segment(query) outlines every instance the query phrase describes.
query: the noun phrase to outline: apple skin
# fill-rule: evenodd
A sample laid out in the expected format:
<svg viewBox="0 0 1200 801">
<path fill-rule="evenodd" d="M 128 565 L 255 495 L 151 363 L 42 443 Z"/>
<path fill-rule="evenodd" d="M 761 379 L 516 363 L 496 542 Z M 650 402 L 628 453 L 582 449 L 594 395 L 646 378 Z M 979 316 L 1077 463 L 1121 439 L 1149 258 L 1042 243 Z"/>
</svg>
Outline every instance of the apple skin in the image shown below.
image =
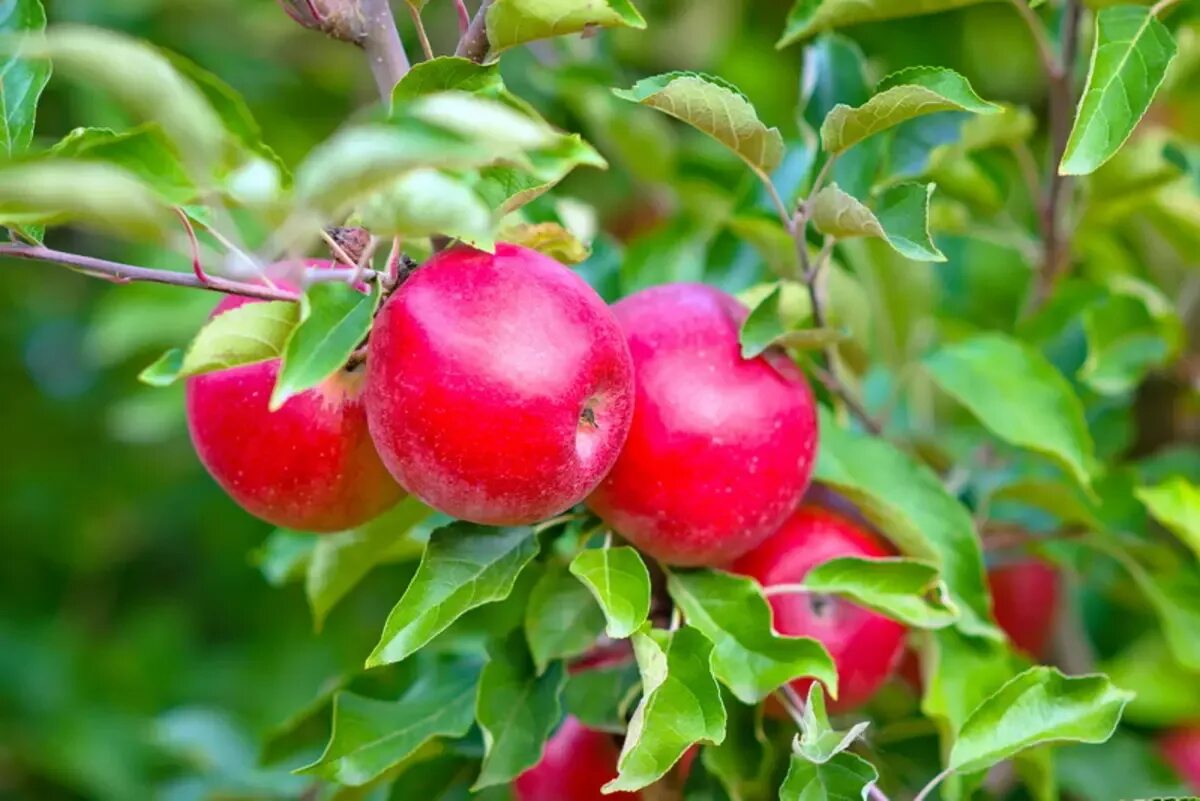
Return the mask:
<svg viewBox="0 0 1200 801">
<path fill-rule="evenodd" d="M 402 486 L 430 505 L 457 518 L 490 525 L 523 525 L 560 513 L 581 501 L 610 469 L 626 437 L 632 415 L 633 377 L 628 347 L 612 313 L 600 297 L 578 276 L 544 254 L 502 242 L 494 255 L 462 246 L 439 253 L 418 269 L 385 303 L 370 338 L 368 361 L 372 370 L 365 397 L 371 432 L 385 464 Z"/>
<path fill-rule="evenodd" d="M 1039 560 L 1028 559 L 992 568 L 988 572 L 988 581 L 992 597 L 994 615 L 999 626 L 1006 633 L 1017 649 L 1036 659 L 1045 656 L 1055 625 L 1061 594 L 1061 576 L 1055 568 Z"/>
<path fill-rule="evenodd" d="M 906 626 L 838 597 L 816 596 L 803 593 L 788 593 L 769 597 L 775 630 L 784 635 L 814 637 L 825 646 L 836 665 L 839 677 L 839 698 L 828 702 L 829 711 L 840 713 L 855 709 L 867 701 L 893 675 L 904 650 Z M 732 571 L 756 579 L 765 589 L 774 585 L 800 583 L 812 567 L 837 557 L 883 557 L 895 554 L 880 538 L 846 518 L 822 508 L 806 505 L 797 510 L 782 526 L 763 543 L 733 564 Z M 801 678 L 790 684 L 802 697 L 806 697 L 813 678 Z"/>
<path fill-rule="evenodd" d="M 568 717 L 548 742 L 541 760 L 515 780 L 513 787 L 516 801 L 639 801 L 643 796 L 639 793 L 620 792 L 606 795 L 601 793 L 601 788 L 609 781 L 616 777 L 619 748 L 609 735 L 587 728 L 574 717 Z"/>
<path fill-rule="evenodd" d="M 335 532 L 361 525 L 395 505 L 405 495 L 383 465 L 370 438 L 363 396 L 367 365 L 352 372 L 340 371 L 320 385 L 290 398 L 274 413 L 267 408 L 281 361 L 277 359 L 190 377 L 185 388 L 188 429 L 200 460 L 219 485 L 247 512 L 277 526 L 311 532 Z M 220 301 L 213 316 L 257 300 L 232 296 Z"/>
<path fill-rule="evenodd" d="M 803 375 L 785 355 L 775 351 L 747 361 L 740 356 L 739 329 L 748 312 L 741 303 L 717 288 L 696 284 L 673 284 L 646 289 L 617 302 L 612 308 L 628 339 L 636 373 L 637 392 L 631 431 L 615 466 L 588 500 L 588 506 L 633 545 L 662 562 L 680 566 L 715 566 L 727 563 L 759 544 L 795 509 L 809 482 L 817 446 L 817 415 L 812 393 Z"/>
<path fill-rule="evenodd" d="M 1158 738 L 1159 751 L 1165 760 L 1187 783 L 1193 792 L 1200 793 L 1200 725 L 1175 727 Z"/>
</svg>

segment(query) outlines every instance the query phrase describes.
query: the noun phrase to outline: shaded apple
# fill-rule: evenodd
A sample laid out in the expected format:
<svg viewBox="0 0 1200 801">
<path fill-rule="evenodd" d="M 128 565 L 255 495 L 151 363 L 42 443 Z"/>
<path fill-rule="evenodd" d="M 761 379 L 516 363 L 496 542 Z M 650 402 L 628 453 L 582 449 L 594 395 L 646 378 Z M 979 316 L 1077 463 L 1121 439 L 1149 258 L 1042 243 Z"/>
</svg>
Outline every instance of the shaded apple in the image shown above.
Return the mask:
<svg viewBox="0 0 1200 801">
<path fill-rule="evenodd" d="M 1017 649 L 1036 659 L 1044 657 L 1055 625 L 1061 592 L 1061 576 L 1054 567 L 1040 560 L 1028 559 L 995 567 L 988 571 L 988 581 L 992 598 L 994 615 L 999 626 L 1009 637 Z"/>
<path fill-rule="evenodd" d="M 600 789 L 616 776 L 619 749 L 613 738 L 604 733 L 589 729 L 574 717 L 568 717 L 547 743 L 541 761 L 515 780 L 513 788 L 516 801 L 639 801 L 641 793 L 620 792 L 606 795 Z"/>
<path fill-rule="evenodd" d="M 404 487 L 440 511 L 461 519 L 495 525 L 530 523 L 560 513 L 584 499 L 611 467 L 626 436 L 632 414 L 633 392 L 630 353 L 611 311 L 585 281 L 555 261 L 527 248 L 501 243 L 494 255 L 464 247 L 443 251 L 421 266 L 388 300 L 378 315 L 370 340 L 368 363 L 372 371 L 365 398 L 371 431 L 385 464 Z"/>
<path fill-rule="evenodd" d="M 906 628 L 900 623 L 838 597 L 804 593 L 789 593 L 769 596 L 775 630 L 784 635 L 814 637 L 825 646 L 836 665 L 839 678 L 839 697 L 828 704 L 832 712 L 845 712 L 864 704 L 894 673 L 904 650 Z M 796 511 L 773 535 L 732 565 L 733 572 L 755 578 L 763 587 L 800 583 L 813 567 L 837 557 L 886 557 L 895 553 L 880 537 L 842 516 L 808 504 Z M 797 679 L 791 686 L 805 698 L 813 679 Z"/>
<path fill-rule="evenodd" d="M 740 354 L 739 331 L 748 310 L 720 289 L 696 284 L 673 284 L 644 290 L 616 303 L 613 309 L 628 339 L 636 373 L 637 393 L 629 437 L 613 469 L 587 501 L 589 506 L 628 541 L 662 562 L 681 566 L 721 565 L 748 551 L 770 534 L 796 507 L 809 482 L 817 443 L 817 419 L 813 395 L 803 375 L 781 351 L 746 360 Z"/>
<path fill-rule="evenodd" d="M 188 428 L 199 458 L 218 484 L 246 511 L 275 525 L 310 532 L 331 532 L 353 528 L 376 517 L 399 501 L 405 494 L 385 469 L 370 438 L 363 397 L 368 365 L 338 372 L 318 386 L 292 397 L 273 413 L 267 408 L 281 362 L 276 359 L 190 377 L 186 386 Z M 241 305 L 260 301 L 228 296 L 215 308 L 214 317 Z"/>
</svg>

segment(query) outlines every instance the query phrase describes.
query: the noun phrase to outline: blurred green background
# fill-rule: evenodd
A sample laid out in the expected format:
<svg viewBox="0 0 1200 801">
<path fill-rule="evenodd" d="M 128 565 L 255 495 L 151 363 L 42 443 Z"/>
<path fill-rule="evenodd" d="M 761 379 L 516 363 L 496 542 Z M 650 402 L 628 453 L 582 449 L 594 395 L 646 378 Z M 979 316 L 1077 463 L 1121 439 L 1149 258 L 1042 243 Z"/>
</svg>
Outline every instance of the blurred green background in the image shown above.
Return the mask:
<svg viewBox="0 0 1200 801">
<path fill-rule="evenodd" d="M 321 634 L 315 634 L 300 585 L 274 587 L 256 566 L 256 551 L 271 529 L 236 508 L 201 470 L 186 436 L 180 387 L 157 391 L 137 384 L 136 373 L 164 349 L 187 341 L 216 301 L 206 293 L 146 285 L 111 287 L 49 265 L 6 263 L 0 269 L 0 380 L 3 402 L 0 472 L 0 799 L 172 799 L 296 796 L 306 783 L 256 764 L 261 739 L 316 694 L 326 679 L 359 667 L 404 583 L 402 568 L 378 569 L 336 609 Z M 752 98 L 765 120 L 793 138 L 802 67 L 802 48 L 773 49 L 789 5 L 781 0 L 655 0 L 639 3 L 649 29 L 543 46 L 505 58 L 507 84 L 564 128 L 583 131 L 613 162 L 613 170 L 573 177 L 559 193 L 588 199 L 609 231 L 624 238 L 641 233 L 628 258 L 665 262 L 665 276 L 690 256 L 674 229 L 703 226 L 723 205 L 753 202 L 754 180 L 731 157 L 647 112 L 614 117 L 602 85 L 628 85 L 643 74 L 697 68 L 732 80 Z M 264 129 L 266 142 L 292 165 L 351 114 L 375 100 L 373 84 L 356 50 L 295 26 L 271 0 L 48 0 L 51 22 L 81 22 L 124 31 L 194 59 L 243 93 Z M 849 29 L 870 57 L 875 76 L 915 62 L 951 66 L 965 73 L 982 96 L 1040 108 L 1045 92 L 1029 37 L 1010 7 L 996 3 L 954 13 Z M 125 127 L 127 122 L 109 100 L 81 86 L 53 79 L 41 106 L 38 139 L 48 145 L 78 125 Z M 50 241 L 64 249 L 159 267 L 187 268 L 185 255 L 59 232 Z M 762 264 L 751 249 L 717 239 L 708 253 L 703 276 L 740 290 L 762 275 Z M 939 304 L 922 267 L 895 290 L 913 321 Z M 425 16 L 436 51 L 450 51 L 457 32 L 449 0 L 431 0 Z M 588 275 L 609 295 L 615 262 L 604 264 L 602 248 Z M 395 4 L 410 55 L 419 53 L 404 3 Z M 1196 97 L 1171 107 L 1195 132 Z M 987 30 L 986 48 L 964 36 L 972 28 Z M 961 267 L 951 246 L 948 276 Z"/>
</svg>

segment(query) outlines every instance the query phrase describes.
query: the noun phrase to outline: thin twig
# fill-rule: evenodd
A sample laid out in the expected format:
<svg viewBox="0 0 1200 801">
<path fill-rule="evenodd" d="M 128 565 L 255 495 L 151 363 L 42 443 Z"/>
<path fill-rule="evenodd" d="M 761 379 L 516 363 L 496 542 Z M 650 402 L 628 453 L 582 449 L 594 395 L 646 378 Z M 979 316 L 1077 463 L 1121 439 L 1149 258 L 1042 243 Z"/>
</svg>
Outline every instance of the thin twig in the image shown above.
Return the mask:
<svg viewBox="0 0 1200 801">
<path fill-rule="evenodd" d="M 145 282 L 196 288 L 217 292 L 265 300 L 296 301 L 299 297 L 297 293 L 275 287 L 247 283 L 211 276 L 203 281 L 194 274 L 147 268 L 76 254 L 59 251 L 41 246 L 6 244 L 0 246 L 0 255 L 22 260 L 46 262 L 60 265 L 89 276 L 116 283 Z"/>
<path fill-rule="evenodd" d="M 805 733 L 807 724 L 805 718 L 805 702 L 790 684 L 785 683 L 776 692 L 778 698 L 797 726 L 801 733 Z"/>
<path fill-rule="evenodd" d="M 924 801 L 941 782 L 953 772 L 951 769 L 947 768 L 933 778 L 915 797 L 912 801 Z"/>
<path fill-rule="evenodd" d="M 486 21 L 487 13 L 492 4 L 493 0 L 483 0 L 466 30 L 461 37 L 454 55 L 467 58 L 481 64 L 487 57 L 490 46 L 487 34 Z"/>
<path fill-rule="evenodd" d="M 841 381 L 835 374 L 821 366 L 813 365 L 813 372 L 826 389 L 840 399 L 851 413 L 867 430 L 876 435 L 881 435 L 884 430 L 882 425 L 872 417 L 870 413 L 854 395 Z"/>
<path fill-rule="evenodd" d="M 1027 188 L 1031 204 L 1036 207 L 1040 204 L 1041 187 L 1036 160 L 1027 141 L 1022 141 L 1012 145 L 1010 149 Z"/>
<path fill-rule="evenodd" d="M 398 82 L 410 70 L 410 63 L 399 35 L 388 0 L 361 0 L 361 10 L 365 21 L 366 35 L 362 43 L 380 94 L 385 103 L 390 101 L 393 89 Z"/>
<path fill-rule="evenodd" d="M 416 5 L 408 4 L 410 11 L 425 59 L 431 61 L 434 57 L 434 53 L 428 37 L 427 32 L 423 23 L 421 12 Z"/>
<path fill-rule="evenodd" d="M 326 229 L 322 228 L 320 232 L 320 236 L 330 248 L 337 260 L 346 265 L 352 267 L 356 264 L 356 260 L 349 255 L 341 245 Z"/>
<path fill-rule="evenodd" d="M 1068 183 L 1067 177 L 1060 175 L 1058 167 L 1065 151 L 1070 132 L 1075 103 L 1072 81 L 1079 42 L 1079 27 L 1082 14 L 1082 0 L 1067 0 L 1064 10 L 1061 30 L 1062 52 L 1058 70 L 1049 74 L 1050 153 L 1047 167 L 1049 176 L 1045 199 L 1040 210 L 1044 249 L 1044 259 L 1039 278 L 1035 306 L 1039 306 L 1048 298 L 1063 270 L 1066 257 L 1061 207 Z"/>
<path fill-rule="evenodd" d="M 371 236 L 348 280 L 351 285 L 356 286 L 362 281 L 367 270 L 367 266 L 371 261 L 380 241 L 378 237 Z"/>
</svg>

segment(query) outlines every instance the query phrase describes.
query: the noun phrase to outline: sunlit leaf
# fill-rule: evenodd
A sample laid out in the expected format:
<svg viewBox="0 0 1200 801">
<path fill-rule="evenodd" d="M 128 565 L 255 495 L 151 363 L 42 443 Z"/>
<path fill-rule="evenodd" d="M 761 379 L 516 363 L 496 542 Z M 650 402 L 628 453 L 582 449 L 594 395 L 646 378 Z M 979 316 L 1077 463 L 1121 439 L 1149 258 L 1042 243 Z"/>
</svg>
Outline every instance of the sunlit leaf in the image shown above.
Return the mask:
<svg viewBox="0 0 1200 801">
<path fill-rule="evenodd" d="M 835 697 L 838 683 L 835 667 L 824 647 L 813 638 L 781 636 L 773 630 L 771 610 L 758 585 L 751 579 L 715 571 L 672 572 L 668 579 L 668 589 L 690 624 L 704 634 L 713 644 L 712 664 L 715 675 L 744 703 L 756 703 L 792 679 L 808 676 L 821 680 Z"/>
<path fill-rule="evenodd" d="M 889 75 L 876 87 L 876 94 L 860 106 L 855 107 L 839 104 L 830 111 L 821 125 L 821 141 L 829 153 L 841 153 L 860 141 L 915 117 L 945 111 L 961 111 L 979 114 L 1000 113 L 1000 107 L 981 99 L 964 77 L 950 69 L 931 67 L 911 67 Z"/>
<path fill-rule="evenodd" d="M 810 592 L 843 595 L 862 605 L 914 627 L 925 628 L 941 628 L 955 622 L 959 616 L 957 610 L 949 599 L 935 567 L 928 563 L 906 558 L 878 558 L 840 557 L 819 564 L 806 574 L 802 583 Z"/>
<path fill-rule="evenodd" d="M 618 763 L 618 776 L 603 787 L 605 792 L 636 791 L 659 779 L 697 742 L 720 744 L 725 738 L 726 715 L 711 664 L 713 646 L 699 631 L 688 625 L 672 632 L 650 629 L 648 625 L 633 635 L 634 648 L 642 678 L 643 696 L 631 719 Z"/>
<path fill-rule="evenodd" d="M 802 713 L 803 725 L 794 745 L 794 750 L 808 761 L 820 764 L 827 763 L 839 754 L 845 752 L 862 734 L 869 725 L 867 721 L 860 721 L 845 731 L 834 730 L 829 720 L 822 685 L 814 682 L 811 686 Z"/>
<path fill-rule="evenodd" d="M 126 170 L 160 195 L 164 201 L 173 205 L 185 205 L 196 198 L 197 189 L 160 127 L 155 124 L 148 124 L 133 130 L 119 133 L 102 128 L 77 128 L 53 146 L 49 153 L 57 158 L 106 163 Z"/>
<path fill-rule="evenodd" d="M 975 709 L 963 724 L 948 759 L 950 768 L 962 772 L 985 769 L 1025 749 L 1042 743 L 1067 741 L 1088 742 L 1103 742 L 1112 735 L 1132 694 L 1113 686 L 1107 678 L 1101 675 L 1068 677 L 1052 667 L 1038 666 L 1024 672 L 1007 683 Z"/>
<path fill-rule="evenodd" d="M 1145 504 L 1152 516 L 1170 530 L 1200 558 L 1200 488 L 1183 478 L 1177 476 L 1155 486 L 1137 488 L 1136 493 L 1138 500 Z"/>
<path fill-rule="evenodd" d="M 651 586 L 649 573 L 640 555 L 632 548 L 624 546 L 583 550 L 571 563 L 570 571 L 592 594 L 604 613 L 607 623 L 607 633 L 610 638 L 623 639 L 630 636 L 644 624 L 649 613 L 651 600 Z"/>
<path fill-rule="evenodd" d="M 508 596 L 522 570 L 538 553 L 538 542 L 533 530 L 527 527 L 492 528 L 464 522 L 457 522 L 433 531 L 417 572 L 403 595 L 388 617 L 380 641 L 366 661 L 370 667 L 401 661 L 426 644 L 467 611 L 488 603 L 502 600 Z"/>
<path fill-rule="evenodd" d="M 485 249 L 493 248 L 494 221 L 491 209 L 465 180 L 433 169 L 416 169 L 398 178 L 389 186 L 366 199 L 357 213 L 363 225 L 377 235 L 416 238 L 443 235 Z"/>
<path fill-rule="evenodd" d="M 1087 81 L 1059 170 L 1063 175 L 1079 175 L 1091 173 L 1116 153 L 1133 131 L 1151 103 L 1178 48 L 1167 28 L 1153 16 L 1148 6 L 1118 5 L 1102 9 L 1096 14 L 1096 31 Z"/>
<path fill-rule="evenodd" d="M 783 35 L 776 46 L 781 48 L 799 41 L 821 31 L 866 22 L 935 13 L 975 4 L 984 0 L 796 0 L 789 14 Z"/>
<path fill-rule="evenodd" d="M 841 752 L 828 761 L 821 763 L 812 762 L 800 755 L 793 755 L 779 797 L 780 801 L 866 801 L 870 788 L 878 779 L 878 771 L 863 758 L 851 752 Z"/>
<path fill-rule="evenodd" d="M 638 29 L 645 28 L 646 23 L 630 0 L 593 0 L 587 3 L 576 0 L 496 0 L 487 11 L 486 24 L 489 45 L 493 54 L 535 40 L 581 32 L 590 27 L 622 27 Z"/>
<path fill-rule="evenodd" d="M 269 405 L 271 410 L 277 410 L 290 398 L 320 384 L 343 367 L 351 354 L 363 341 L 370 327 L 380 296 L 377 286 L 374 292 L 365 293 L 345 282 L 319 282 L 308 288 L 301 301 L 301 320 L 289 338 Z"/>
<path fill-rule="evenodd" d="M 766 297 L 755 306 L 742 324 L 740 335 L 742 357 L 746 359 L 755 358 L 771 347 L 778 346 L 799 350 L 816 349 L 835 344 L 848 338 L 848 333 L 830 328 L 787 328 L 780 308 L 783 295 L 782 284 L 776 284 Z"/>
<path fill-rule="evenodd" d="M 821 232 L 841 239 L 864 236 L 881 238 L 903 256 L 918 261 L 945 261 L 945 257 L 934 243 L 929 232 L 929 202 L 935 188 L 934 184 L 901 183 L 884 190 L 874 203 L 874 211 L 835 185 L 824 187 L 813 197 L 811 213 L 814 226 Z"/>
<path fill-rule="evenodd" d="M 506 227 L 497 235 L 499 240 L 516 244 L 543 253 L 563 264 L 570 265 L 578 264 L 586 260 L 590 255 L 590 248 L 559 223 L 546 222 L 544 223 L 520 223 Z"/>
<path fill-rule="evenodd" d="M 672 72 L 641 80 L 629 90 L 614 90 L 615 94 L 625 100 L 650 106 L 679 119 L 720 141 L 761 174 L 769 173 L 779 165 L 784 151 L 783 139 L 778 129 L 768 127 L 761 122 L 752 104 L 740 91 L 723 80 L 712 76 L 687 72 Z"/>
</svg>

